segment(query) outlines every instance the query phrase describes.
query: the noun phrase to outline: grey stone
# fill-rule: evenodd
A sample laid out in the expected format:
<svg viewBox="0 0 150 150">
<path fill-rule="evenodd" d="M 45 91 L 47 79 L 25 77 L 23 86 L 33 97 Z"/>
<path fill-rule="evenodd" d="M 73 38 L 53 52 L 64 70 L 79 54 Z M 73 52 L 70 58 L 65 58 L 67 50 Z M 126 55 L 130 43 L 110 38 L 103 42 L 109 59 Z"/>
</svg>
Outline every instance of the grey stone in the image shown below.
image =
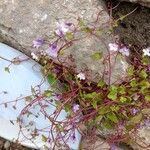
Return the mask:
<svg viewBox="0 0 150 150">
<path fill-rule="evenodd" d="M 92 136 L 92 138 L 90 137 L 84 137 L 81 144 L 82 149 L 87 150 L 99 150 L 106 149 L 110 149 L 110 146 L 108 142 L 100 138 L 95 136 L 96 137 Z"/>
<path fill-rule="evenodd" d="M 101 12 L 97 21 L 96 27 L 97 26 L 104 31 L 98 35 L 99 39 L 93 36 L 89 36 L 76 43 L 72 48 L 65 50 L 64 54 L 60 59 L 61 61 L 65 61 L 64 65 L 71 66 L 76 66 L 75 71 L 79 73 L 80 72 L 86 72 L 88 78 L 92 80 L 97 82 L 103 74 L 104 70 L 107 72 L 109 69 L 109 65 L 108 61 L 104 67 L 103 60 L 95 61 L 90 56 L 96 52 L 103 52 L 104 56 L 108 55 L 107 45 L 114 40 L 114 36 L 110 32 L 109 28 L 110 24 L 110 19 L 104 4 L 103 0 L 37 0 L 39 1 L 32 0 L 28 1 L 22 0 L 1 0 L 0 7 L 0 41 L 7 43 L 15 48 L 20 50 L 24 52 L 25 54 L 30 55 L 31 51 L 32 52 L 38 51 L 32 47 L 32 41 L 38 38 L 43 38 L 49 40 L 53 38 L 54 32 L 56 28 L 56 22 L 63 19 L 63 20 L 77 24 L 77 18 L 79 17 L 84 19 L 86 23 L 91 23 L 96 20 L 99 12 Z M 115 56 L 111 56 L 111 61 L 110 59 L 111 67 L 111 83 L 116 82 L 120 79 L 122 80 L 125 75 L 126 77 L 126 69 L 128 65 L 125 59 L 119 55 L 115 54 Z M 107 74 L 104 79 L 108 83 L 109 78 Z M 72 55 L 74 62 L 73 64 L 72 60 L 68 59 L 70 55 Z"/>
<path fill-rule="evenodd" d="M 122 1 L 126 1 L 134 3 L 138 3 L 146 7 L 149 7 L 150 9 L 150 0 L 119 0 Z"/>
<path fill-rule="evenodd" d="M 150 150 L 150 127 L 145 127 L 147 126 L 143 127 L 137 130 L 137 132 L 135 133 L 130 134 L 131 138 L 132 138 L 132 142 L 130 143 L 131 147 L 135 150 Z"/>
<path fill-rule="evenodd" d="M 104 150 L 102 149 L 110 150 L 108 149 L 117 150 L 130 150 L 129 147 L 125 146 L 127 145 L 122 145 L 116 146 L 118 145 L 112 144 L 111 145 L 106 141 L 108 140 L 104 140 L 104 139 L 97 136 L 85 136 L 82 140 L 81 145 L 82 149 L 87 150 Z"/>
</svg>

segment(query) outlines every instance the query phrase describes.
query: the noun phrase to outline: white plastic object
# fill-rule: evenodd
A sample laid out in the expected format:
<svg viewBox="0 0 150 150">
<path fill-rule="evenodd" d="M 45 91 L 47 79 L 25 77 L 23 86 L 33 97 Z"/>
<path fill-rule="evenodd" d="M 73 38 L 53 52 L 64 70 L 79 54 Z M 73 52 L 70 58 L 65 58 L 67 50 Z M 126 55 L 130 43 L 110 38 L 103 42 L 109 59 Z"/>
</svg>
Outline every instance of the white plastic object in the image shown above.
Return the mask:
<svg viewBox="0 0 150 150">
<path fill-rule="evenodd" d="M 31 87 L 35 87 L 40 84 L 42 79 L 43 79 L 42 75 L 40 71 L 41 66 L 39 64 L 22 53 L 2 43 L 0 43 L 0 136 L 8 140 L 13 141 L 15 142 L 17 139 L 20 144 L 21 144 L 25 146 L 33 148 L 38 149 L 42 148 L 45 145 L 49 147 L 50 149 L 50 145 L 42 140 L 42 135 L 46 135 L 46 137 L 48 133 L 42 132 L 36 138 L 31 140 L 27 139 L 31 137 L 29 133 L 35 128 L 42 129 L 47 127 L 50 126 L 50 121 L 44 117 L 40 111 L 41 107 L 37 103 L 29 110 L 36 116 L 30 115 L 29 116 L 25 115 L 23 117 L 23 123 L 26 128 L 23 131 L 23 133 L 19 133 L 20 129 L 19 124 L 15 121 L 21 112 L 27 104 L 26 100 L 24 99 L 18 100 L 15 106 L 15 102 L 14 99 L 19 99 L 26 96 L 31 95 Z M 70 149 L 77 150 L 78 150 L 81 137 L 81 136 L 77 130 L 75 131 L 76 135 L 76 140 L 73 144 L 73 142 L 66 143 L 69 145 Z M 23 60 L 25 59 L 29 59 L 29 60 L 21 62 L 20 64 L 10 64 L 10 62 L 6 60 L 2 59 L 3 58 L 10 60 L 12 60 L 18 57 Z M 54 113 L 53 112 L 55 111 L 55 107 L 51 105 L 47 105 L 49 106 L 45 109 L 48 114 Z M 45 80 L 44 82 L 40 88 L 40 90 L 44 91 L 45 89 L 50 88 L 48 83 Z M 63 120 L 65 119 L 67 115 L 65 111 L 62 111 L 58 117 L 58 120 Z M 28 124 L 32 125 L 28 127 L 27 126 Z M 9 69 L 9 71 L 7 67 L 10 65 Z M 43 100 L 42 104 L 47 102 L 45 102 Z M 26 138 L 24 136 L 25 134 Z M 7 106 L 6 104 L 7 101 Z"/>
</svg>

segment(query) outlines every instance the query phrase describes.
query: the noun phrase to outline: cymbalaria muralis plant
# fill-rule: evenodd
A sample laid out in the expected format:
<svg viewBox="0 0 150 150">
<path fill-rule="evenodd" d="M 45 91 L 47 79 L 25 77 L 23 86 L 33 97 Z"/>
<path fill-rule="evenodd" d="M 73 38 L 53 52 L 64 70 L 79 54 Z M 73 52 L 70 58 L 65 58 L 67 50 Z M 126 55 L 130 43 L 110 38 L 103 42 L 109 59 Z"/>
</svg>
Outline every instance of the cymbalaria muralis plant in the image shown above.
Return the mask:
<svg viewBox="0 0 150 150">
<path fill-rule="evenodd" d="M 56 59 L 66 48 L 71 46 L 77 39 L 75 37 L 76 32 L 86 32 L 87 34 L 91 34 L 98 29 L 91 28 L 84 24 L 83 20 L 79 20 L 79 26 L 78 31 L 73 24 L 69 23 L 63 23 L 59 24 L 57 29 L 55 33 L 57 39 L 52 43 L 47 51 L 45 56 L 39 55 L 41 61 L 44 65 L 43 70 L 42 68 L 44 74 L 47 78 L 51 86 L 52 85 L 54 90 L 50 90 L 46 91 L 44 95 L 49 97 L 53 95 L 56 91 L 57 87 L 55 83 L 59 81 L 63 84 L 64 88 L 61 92 L 56 94 L 60 97 L 58 101 L 55 102 L 58 113 L 60 108 L 65 110 L 68 114 L 68 118 L 67 123 L 74 124 L 74 128 L 80 128 L 80 124 L 84 124 L 93 129 L 99 130 L 104 129 L 113 130 L 112 134 L 104 138 L 110 143 L 131 142 L 130 134 L 135 132 L 139 128 L 143 125 L 145 125 L 145 121 L 149 119 L 150 107 L 150 57 L 150 48 L 143 49 L 143 55 L 140 57 L 133 57 L 127 72 L 126 80 L 119 84 L 113 84 L 109 85 L 105 83 L 103 78 L 99 79 L 99 82 L 97 83 L 92 82 L 87 79 L 86 75 L 82 72 L 77 73 L 77 74 L 68 68 L 60 65 L 57 65 L 52 61 L 48 58 L 52 58 Z M 118 43 L 110 43 L 108 46 L 111 55 L 113 53 L 117 53 L 126 57 L 129 57 L 130 53 L 128 48 L 122 44 Z M 100 53 L 96 53 L 92 56 L 99 61 L 103 57 Z M 59 42 L 63 43 L 61 47 L 58 46 Z M 64 129 L 65 128 L 62 123 L 60 128 Z M 73 135 L 72 139 L 75 140 L 75 135 Z"/>
<path fill-rule="evenodd" d="M 124 45 L 118 42 L 110 43 L 107 46 L 109 51 L 109 55 L 113 55 L 113 53 L 118 53 L 118 55 L 122 55 L 130 61 L 130 65 L 127 71 L 127 76 L 125 80 L 118 84 L 106 84 L 103 77 L 99 81 L 98 83 L 90 81 L 84 72 L 79 72 L 77 73 L 63 65 L 59 60 L 59 56 L 63 55 L 63 51 L 71 46 L 80 39 L 76 37 L 76 33 L 83 32 L 94 37 L 96 32 L 99 32 L 99 28 L 87 26 L 82 19 L 79 19 L 77 28 L 74 24 L 66 22 L 58 22 L 56 31 L 54 32 L 55 36 L 52 42 L 41 39 L 33 40 L 33 47 L 38 48 L 44 45 L 49 46 L 46 50 L 39 53 L 32 53 L 32 58 L 40 62 L 43 66 L 41 70 L 44 76 L 48 81 L 51 87 L 42 93 L 35 94 L 35 96 L 29 96 L 25 98 L 29 103 L 23 110 L 18 118 L 18 121 L 21 125 L 21 116 L 28 112 L 29 109 L 34 103 L 46 100 L 54 96 L 55 101 L 49 99 L 49 102 L 57 108 L 53 115 L 45 114 L 45 117 L 52 122 L 52 126 L 49 132 L 55 130 L 57 134 L 54 139 L 53 135 L 50 137 L 43 136 L 43 142 L 53 141 L 56 145 L 60 142 L 65 144 L 69 140 L 73 143 L 76 139 L 75 129 L 78 129 L 82 134 L 81 125 L 84 124 L 89 129 L 97 131 L 105 129 L 111 131 L 108 136 L 105 136 L 107 142 L 111 145 L 118 144 L 122 142 L 131 143 L 131 139 L 130 134 L 135 133 L 138 128 L 147 125 L 146 123 L 149 118 L 150 110 L 150 48 L 144 49 L 142 56 L 133 57 L 132 60 L 128 57 L 131 55 L 129 49 Z M 65 110 L 68 115 L 66 120 L 61 122 L 56 120 L 62 109 Z M 90 57 L 92 57 L 98 61 L 104 57 L 102 53 L 96 53 Z M 38 135 L 38 131 L 37 128 L 34 132 L 33 137 Z M 45 106 L 41 105 L 44 114 Z M 55 63 L 56 60 L 58 64 Z"/>
</svg>

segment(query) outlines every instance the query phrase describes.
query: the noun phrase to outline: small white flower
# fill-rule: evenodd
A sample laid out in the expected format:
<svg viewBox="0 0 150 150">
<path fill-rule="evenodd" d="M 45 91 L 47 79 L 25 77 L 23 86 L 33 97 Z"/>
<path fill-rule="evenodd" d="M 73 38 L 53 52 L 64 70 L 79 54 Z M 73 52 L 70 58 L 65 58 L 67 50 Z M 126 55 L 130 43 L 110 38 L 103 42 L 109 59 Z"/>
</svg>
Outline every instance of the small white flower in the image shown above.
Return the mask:
<svg viewBox="0 0 150 150">
<path fill-rule="evenodd" d="M 85 80 L 85 74 L 84 73 L 80 73 L 77 75 L 77 79 L 78 78 L 81 80 Z"/>
<path fill-rule="evenodd" d="M 80 108 L 81 107 L 77 104 L 76 103 L 73 107 L 73 112 L 76 113 Z"/>
<path fill-rule="evenodd" d="M 149 48 L 143 49 L 144 56 L 150 56 L 150 46 Z"/>
<path fill-rule="evenodd" d="M 109 45 L 109 50 L 112 51 L 118 51 L 119 46 L 117 45 L 119 44 L 113 43 L 109 43 L 108 47 Z"/>
<path fill-rule="evenodd" d="M 34 60 L 39 61 L 39 60 L 38 56 L 34 53 L 32 51 L 31 55 Z"/>
<path fill-rule="evenodd" d="M 123 47 L 120 49 L 119 50 L 120 53 L 125 56 L 129 56 L 130 52 L 129 54 L 129 49 L 128 48 L 124 46 L 125 47 Z"/>
<path fill-rule="evenodd" d="M 46 52 L 42 50 L 40 51 L 40 55 L 45 56 L 46 56 Z"/>
</svg>

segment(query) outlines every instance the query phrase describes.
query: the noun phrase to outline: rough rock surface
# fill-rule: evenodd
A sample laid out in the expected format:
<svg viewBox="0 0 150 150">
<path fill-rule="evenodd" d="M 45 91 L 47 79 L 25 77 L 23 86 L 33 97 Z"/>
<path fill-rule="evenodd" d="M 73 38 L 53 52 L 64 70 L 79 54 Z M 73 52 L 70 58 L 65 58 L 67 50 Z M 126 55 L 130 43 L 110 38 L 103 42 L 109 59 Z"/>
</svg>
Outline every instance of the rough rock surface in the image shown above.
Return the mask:
<svg viewBox="0 0 150 150">
<path fill-rule="evenodd" d="M 1 0 L 0 7 L 0 37 L 1 41 L 7 43 L 29 55 L 30 55 L 30 52 L 36 50 L 31 47 L 33 39 L 40 38 L 51 39 L 56 28 L 56 23 L 58 19 L 66 20 L 75 24 L 77 23 L 77 17 L 83 18 L 86 22 L 90 22 L 95 21 L 97 17 L 99 12 L 102 11 L 98 21 L 100 28 L 105 29 L 105 33 L 100 35 L 105 42 L 98 40 L 96 44 L 96 39 L 90 37 L 90 38 L 86 39 L 87 41 L 83 40 L 79 43 L 76 44 L 74 48 L 67 50 L 65 54 L 69 56 L 72 55 L 75 62 L 77 72 L 88 70 L 88 75 L 89 73 L 91 79 L 99 79 L 104 71 L 104 66 L 101 61 L 97 62 L 92 60 L 91 55 L 98 51 L 101 51 L 107 54 L 107 50 L 106 46 L 112 39 L 108 32 L 109 30 L 109 16 L 107 12 L 103 1 L 95 0 L 40 0 L 35 2 L 34 0 L 29 1 L 19 0 Z M 116 61 L 116 65 L 113 65 L 111 80 L 112 83 L 118 80 L 118 78 L 123 78 L 126 72 L 127 63 L 126 63 L 125 59 L 120 57 L 115 60 L 114 56 L 111 61 L 112 63 Z M 108 80 L 108 75 L 105 79 Z"/>
<path fill-rule="evenodd" d="M 123 145 L 116 146 L 118 145 L 112 144 L 110 145 L 107 141 L 95 135 L 96 136 L 88 137 L 90 136 L 86 136 L 82 139 L 81 148 L 81 149 L 86 150 L 131 150 L 130 148 L 125 145 L 121 144 Z"/>
<path fill-rule="evenodd" d="M 147 126 L 140 128 L 136 134 L 131 134 L 131 136 L 133 140 L 134 141 L 130 144 L 133 149 L 136 150 L 150 150 L 150 126 Z"/>
<path fill-rule="evenodd" d="M 120 38 L 121 41 L 126 44 L 130 45 L 130 50 L 133 52 L 137 51 L 141 53 L 143 51 L 141 50 L 150 46 L 150 18 L 149 20 L 150 13 L 150 9 L 142 6 L 137 5 L 136 3 L 122 2 L 121 2 L 117 8 L 113 10 L 113 15 L 114 19 L 117 19 L 126 14 L 128 14 L 134 10 L 136 8 L 137 8 L 134 12 L 125 18 L 121 21 L 120 21 L 118 25 L 115 29 L 116 34 L 118 34 Z M 118 3 L 118 1 L 113 1 L 113 7 L 115 7 Z"/>
<path fill-rule="evenodd" d="M 2 138 L 0 138 L 0 150 L 36 150 L 34 149 L 28 148 L 23 146 L 16 143 L 10 143 L 9 141 L 5 140 Z"/>
<path fill-rule="evenodd" d="M 82 147 L 83 150 L 99 150 L 106 149 L 110 149 L 110 147 L 108 143 L 102 139 L 98 137 L 95 136 L 94 138 L 93 135 L 91 139 L 91 137 L 84 137 L 82 143 L 81 147 Z"/>
<path fill-rule="evenodd" d="M 144 6 L 149 7 L 150 7 L 150 0 L 119 0 L 122 1 L 127 1 L 135 3 L 138 3 Z"/>
</svg>

